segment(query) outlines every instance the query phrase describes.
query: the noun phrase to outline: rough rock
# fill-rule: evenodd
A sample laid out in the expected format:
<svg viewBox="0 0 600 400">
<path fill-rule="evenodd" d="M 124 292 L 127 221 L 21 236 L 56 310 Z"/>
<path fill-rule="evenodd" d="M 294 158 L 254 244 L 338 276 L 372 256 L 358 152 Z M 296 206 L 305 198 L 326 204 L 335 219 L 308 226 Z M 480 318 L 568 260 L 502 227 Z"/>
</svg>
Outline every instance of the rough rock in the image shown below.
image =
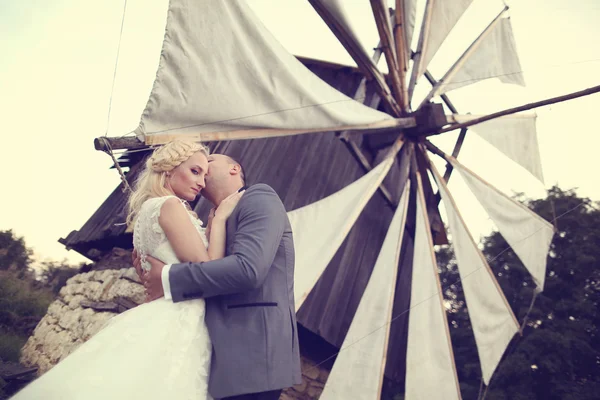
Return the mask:
<svg viewBox="0 0 600 400">
<path fill-rule="evenodd" d="M 319 398 L 323 390 L 326 380 L 329 375 L 329 371 L 322 366 L 319 366 L 308 358 L 301 355 L 302 383 L 294 386 L 294 387 L 286 389 L 281 396 L 279 400 L 314 400 Z"/>
<path fill-rule="evenodd" d="M 57 299 L 50 305 L 46 314 L 38 324 L 22 350 L 21 363 L 25 365 L 38 368 L 38 374 L 42 374 L 68 355 L 102 328 L 107 321 L 117 314 L 142 303 L 144 299 L 144 288 L 139 282 L 135 270 L 130 266 L 126 269 L 122 269 L 122 263 L 117 265 L 118 269 L 106 269 L 106 262 L 101 270 L 94 270 L 73 276 L 60 291 Z M 130 260 L 130 254 L 117 253 Z M 111 253 L 111 259 L 115 260 L 115 255 Z"/>
</svg>

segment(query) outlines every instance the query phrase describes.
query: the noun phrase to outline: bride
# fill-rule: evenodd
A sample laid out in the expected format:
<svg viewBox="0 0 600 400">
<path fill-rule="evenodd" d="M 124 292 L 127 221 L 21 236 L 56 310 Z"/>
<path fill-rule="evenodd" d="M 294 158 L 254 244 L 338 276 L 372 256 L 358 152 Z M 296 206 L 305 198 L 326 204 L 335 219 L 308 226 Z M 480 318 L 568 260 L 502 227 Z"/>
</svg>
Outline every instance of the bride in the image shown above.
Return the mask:
<svg viewBox="0 0 600 400">
<path fill-rule="evenodd" d="M 204 298 L 175 303 L 161 298 L 143 304 L 114 317 L 94 336 L 56 366 L 11 398 L 16 400 L 35 399 L 59 400 L 82 399 L 89 400 L 98 399 L 183 399 L 206 400 L 212 399 L 207 390 L 211 355 L 211 345 L 204 319 L 205 307 Z M 147 254 L 168 263 L 208 261 L 224 257 L 226 241 L 225 223 L 243 194 L 235 193 L 222 202 L 211 217 L 206 231 L 186 202 L 194 200 L 205 185 L 205 175 L 208 169 L 208 150 L 203 146 L 194 142 L 175 140 L 157 149 L 147 161 L 130 198 L 127 222 L 134 227 L 133 242 L 142 260 L 142 267 L 147 270 L 149 266 L 144 260 Z M 183 245 L 191 241 L 199 245 L 195 246 Z M 196 252 L 189 252 L 191 246 Z"/>
</svg>

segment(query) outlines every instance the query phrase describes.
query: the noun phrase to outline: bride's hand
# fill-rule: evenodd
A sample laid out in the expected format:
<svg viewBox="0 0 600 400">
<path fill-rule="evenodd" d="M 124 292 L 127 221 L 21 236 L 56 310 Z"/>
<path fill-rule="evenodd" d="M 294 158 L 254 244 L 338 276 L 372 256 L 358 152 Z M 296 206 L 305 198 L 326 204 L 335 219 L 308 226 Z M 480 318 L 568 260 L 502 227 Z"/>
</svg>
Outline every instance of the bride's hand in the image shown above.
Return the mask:
<svg viewBox="0 0 600 400">
<path fill-rule="evenodd" d="M 222 201 L 216 209 L 214 215 L 214 219 L 224 221 L 230 216 L 237 205 L 242 196 L 244 191 L 240 192 L 236 192 L 230 195 Z"/>
</svg>

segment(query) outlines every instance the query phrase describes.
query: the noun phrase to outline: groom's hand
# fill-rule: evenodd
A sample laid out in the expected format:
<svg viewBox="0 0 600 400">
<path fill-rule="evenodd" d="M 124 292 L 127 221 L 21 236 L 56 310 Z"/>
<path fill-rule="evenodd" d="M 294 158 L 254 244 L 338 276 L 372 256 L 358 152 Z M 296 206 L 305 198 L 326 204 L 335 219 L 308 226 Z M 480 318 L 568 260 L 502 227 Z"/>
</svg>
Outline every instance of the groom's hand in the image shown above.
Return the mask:
<svg viewBox="0 0 600 400">
<path fill-rule="evenodd" d="M 141 260 L 138 253 L 136 249 L 134 249 L 132 253 L 132 263 L 135 270 L 141 282 L 143 279 L 143 271 L 141 267 Z"/>
<path fill-rule="evenodd" d="M 143 273 L 142 280 L 146 289 L 147 301 L 152 301 L 164 296 L 164 292 L 162 284 L 162 279 L 161 277 L 162 271 L 165 265 L 162 261 L 156 259 L 150 256 L 146 256 L 146 261 L 150 263 L 152 267 L 150 270 Z"/>
</svg>

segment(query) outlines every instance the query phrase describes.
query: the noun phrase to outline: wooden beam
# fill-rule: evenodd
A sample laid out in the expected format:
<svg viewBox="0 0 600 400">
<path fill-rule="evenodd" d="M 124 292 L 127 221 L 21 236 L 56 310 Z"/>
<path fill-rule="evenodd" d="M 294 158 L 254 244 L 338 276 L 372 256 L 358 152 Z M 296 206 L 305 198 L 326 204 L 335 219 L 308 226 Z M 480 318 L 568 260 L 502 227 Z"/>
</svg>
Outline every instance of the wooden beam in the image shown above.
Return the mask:
<svg viewBox="0 0 600 400">
<path fill-rule="evenodd" d="M 354 93 L 353 99 L 362 103 L 372 108 L 377 109 L 381 101 L 381 97 L 377 96 L 372 96 L 374 97 L 371 102 L 367 102 L 366 95 L 366 86 L 367 80 L 365 76 L 363 76 L 357 88 Z M 378 63 L 383 52 L 381 46 L 381 42 L 379 42 L 373 53 L 372 60 L 374 64 Z M 342 131 L 337 134 L 340 139 L 347 139 L 349 136 L 349 131 Z"/>
<path fill-rule="evenodd" d="M 99 137 L 94 140 L 96 149 L 104 151 L 108 148 L 106 144 L 107 142 L 113 150 L 120 149 L 132 149 L 142 148 L 152 145 L 161 145 L 177 138 L 185 138 L 198 141 L 207 142 L 233 140 L 239 140 L 288 136 L 315 133 L 345 131 L 343 130 L 355 131 L 365 134 L 372 134 L 393 132 L 398 130 L 417 126 L 414 117 L 407 117 L 381 121 L 370 124 L 332 127 L 328 128 L 298 129 L 251 129 L 220 132 L 211 132 L 176 134 L 153 134 L 147 135 L 145 144 L 141 142 L 135 137 Z"/>
<path fill-rule="evenodd" d="M 394 16 L 394 32 L 396 48 L 397 62 L 401 93 L 397 99 L 403 111 L 409 111 L 409 106 L 408 89 L 407 87 L 406 76 L 408 68 L 408 58 L 410 43 L 406 43 L 404 24 L 404 0 L 396 0 L 396 6 Z"/>
<path fill-rule="evenodd" d="M 103 136 L 94 139 L 94 146 L 96 150 L 103 151 L 107 151 L 119 149 L 140 149 L 148 147 L 145 143 L 139 140 L 135 136 L 123 137 L 107 137 Z"/>
<path fill-rule="evenodd" d="M 457 157 L 459 153 L 465 138 L 467 130 L 467 128 L 462 128 L 454 148 L 453 152 L 453 156 Z M 453 114 L 458 114 L 458 111 L 449 98 L 445 93 L 440 96 L 442 100 Z M 446 166 L 446 170 L 444 175 L 444 179 L 447 184 L 453 171 L 453 167 L 451 163 L 447 162 Z M 438 83 L 433 77 L 431 73 L 427 69 L 424 74 L 424 75 L 431 85 L 434 86 Z M 439 190 L 435 197 L 434 203 L 437 207 L 441 199 Z"/>
<path fill-rule="evenodd" d="M 355 158 L 361 166 L 366 174 L 371 171 L 373 167 L 361 149 L 354 141 L 347 139 L 342 139 L 343 142 L 347 147 L 350 152 Z M 382 183 L 378 189 L 379 191 L 387 202 L 394 210 L 397 206 L 389 189 Z"/>
<path fill-rule="evenodd" d="M 467 127 L 491 120 L 497 118 L 508 115 L 532 109 L 539 107 L 557 103 L 600 92 L 600 85 L 565 95 L 559 96 L 536 102 L 529 103 L 524 105 L 504 110 L 481 117 L 462 123 L 454 124 L 448 127 L 435 132 L 427 132 L 428 136 L 436 135 L 450 131 Z"/>
<path fill-rule="evenodd" d="M 343 131 L 338 134 L 339 139 L 344 143 L 350 152 L 367 174 L 373 167 L 359 145 L 356 143 L 355 138 L 351 136 L 349 131 Z M 366 78 L 363 77 L 354 94 L 353 100 L 360 101 L 373 108 L 377 108 L 381 99 L 379 96 L 375 96 L 376 98 L 369 104 L 365 103 L 366 82 Z M 380 192 L 391 207 L 395 209 L 395 203 L 390 191 L 384 183 L 382 183 L 379 188 Z M 372 57 L 372 61 L 377 64 L 383 52 L 382 47 L 380 42 L 374 52 Z"/>
<path fill-rule="evenodd" d="M 369 57 L 364 52 L 362 46 L 353 39 L 352 36 L 320 0 L 309 0 L 310 3 L 346 49 L 368 80 L 373 81 L 376 89 L 384 102 L 391 110 L 393 114 L 397 117 L 401 115 L 401 108 L 393 97 L 383 75 Z"/>
<path fill-rule="evenodd" d="M 459 114 L 457 110 L 446 94 L 443 94 L 440 96 L 450 111 L 455 114 Z M 438 83 L 437 82 L 428 70 L 424 71 L 424 75 L 431 85 L 434 86 Z"/>
<path fill-rule="evenodd" d="M 395 43 L 390 22 L 390 17 L 385 4 L 384 0 L 371 0 L 371 4 L 375 21 L 377 26 L 380 38 L 380 42 L 383 49 L 388 67 L 390 78 L 391 76 L 392 86 L 396 99 L 400 99 L 402 95 L 402 84 L 400 80 Z M 406 113 L 406 107 L 400 103 L 400 106 L 402 113 Z"/>
<path fill-rule="evenodd" d="M 342 140 L 348 147 L 351 153 L 355 157 L 366 173 L 370 172 L 373 168 L 373 167 L 365 155 L 357 144 L 350 140 Z M 392 209 L 396 209 L 397 205 L 391 193 L 383 183 L 379 186 L 379 190 Z M 404 140 L 402 136 L 399 136 L 397 140 L 393 143 L 384 158 L 396 155 L 400 150 L 404 144 Z"/>
<path fill-rule="evenodd" d="M 467 128 L 462 128 L 456 143 L 453 150 L 452 157 L 457 158 L 461 149 L 463 143 L 467 132 Z M 451 163 L 446 159 L 447 164 L 446 165 L 446 169 L 443 178 L 446 183 L 448 183 L 454 169 Z M 441 200 L 441 194 L 439 190 L 435 196 L 433 205 L 438 206 Z"/>
<path fill-rule="evenodd" d="M 450 159 L 448 155 L 428 140 L 427 139 L 424 143 L 425 147 L 431 152 L 437 155 L 445 160 L 445 161 L 450 162 Z"/>
<path fill-rule="evenodd" d="M 477 38 L 465 51 L 446 73 L 437 83 L 423 100 L 419 106 L 419 108 L 428 102 L 441 91 L 449 83 L 456 73 L 464 64 L 498 23 L 503 15 L 507 12 L 508 6 L 505 7 Z"/>
<path fill-rule="evenodd" d="M 467 132 L 467 128 L 462 128 L 456 143 L 453 150 L 452 155 L 455 158 L 457 158 L 461 149 L 463 143 Z M 443 178 L 446 183 L 448 182 L 452 173 L 453 169 L 453 168 L 452 164 L 448 163 L 446 167 L 446 170 Z"/>
</svg>

